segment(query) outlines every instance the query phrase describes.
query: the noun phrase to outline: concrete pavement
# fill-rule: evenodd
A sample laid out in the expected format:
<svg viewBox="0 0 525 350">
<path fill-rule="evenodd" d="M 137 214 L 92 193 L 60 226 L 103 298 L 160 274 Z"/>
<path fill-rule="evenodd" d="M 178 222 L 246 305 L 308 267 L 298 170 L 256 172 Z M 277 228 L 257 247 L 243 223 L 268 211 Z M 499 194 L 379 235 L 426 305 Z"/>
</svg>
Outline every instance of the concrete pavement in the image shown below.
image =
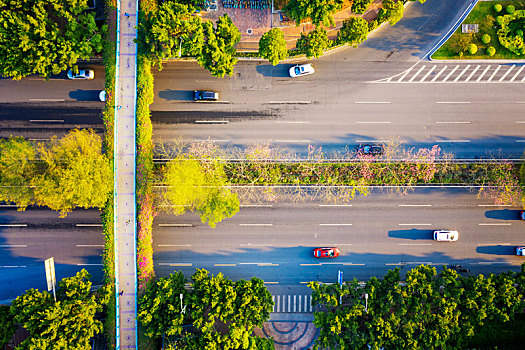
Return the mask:
<svg viewBox="0 0 525 350">
<path fill-rule="evenodd" d="M 137 47 L 133 40 L 137 37 L 136 27 L 138 23 L 138 1 L 124 0 L 119 2 L 117 34 L 117 67 L 115 92 L 116 96 L 115 103 L 114 174 L 114 214 L 116 297 L 116 349 L 137 349 L 137 305 L 136 228 L 135 166 L 136 152 L 135 141 L 136 113 L 136 65 Z"/>
</svg>

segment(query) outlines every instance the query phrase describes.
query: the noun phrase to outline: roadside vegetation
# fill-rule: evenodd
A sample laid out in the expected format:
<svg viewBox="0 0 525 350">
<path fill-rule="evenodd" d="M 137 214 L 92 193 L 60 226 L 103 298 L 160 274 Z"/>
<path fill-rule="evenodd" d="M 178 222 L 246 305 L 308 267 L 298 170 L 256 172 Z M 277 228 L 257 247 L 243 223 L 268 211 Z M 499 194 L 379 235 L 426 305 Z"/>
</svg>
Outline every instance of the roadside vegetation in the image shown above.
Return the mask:
<svg viewBox="0 0 525 350">
<path fill-rule="evenodd" d="M 498 274 L 461 276 L 456 271 L 445 267 L 439 274 L 434 266 L 422 265 L 408 271 L 402 282 L 399 268 L 389 271 L 382 279 L 373 277 L 362 286 L 355 279 L 341 284 L 322 284 L 310 281 L 309 286 L 312 290 L 312 303 L 316 308 L 314 324 L 321 329 L 316 344 L 317 349 L 420 349 L 499 348 L 501 336 L 481 338 L 481 335 L 493 334 L 493 330 L 504 329 L 507 337 L 504 341 L 513 348 L 524 340 L 522 329 L 515 327 L 523 324 L 523 318 L 519 316 L 525 305 L 525 263 L 519 273 L 509 272 Z"/>
<path fill-rule="evenodd" d="M 268 321 L 273 305 L 272 298 L 263 281 L 255 277 L 248 280 L 231 281 L 220 273 L 214 276 L 204 269 L 199 269 L 192 276 L 191 284 L 187 285 L 187 280 L 180 271 L 150 282 L 139 302 L 138 319 L 145 329 L 145 334 L 159 342 L 164 339 L 164 349 L 237 349 L 268 350 L 275 348 L 272 340 L 254 336 L 253 331 L 255 327 L 262 327 L 263 322 Z"/>
<path fill-rule="evenodd" d="M 32 74 L 37 74 L 46 78 L 59 73 L 71 67 L 78 70 L 75 65 L 80 58 L 86 60 L 103 51 L 103 36 L 107 27 L 98 28 L 95 22 L 93 12 L 85 11 L 88 9 L 87 0 L 65 0 L 61 1 L 41 0 L 23 0 L 19 1 L 0 1 L 0 58 L 0 75 L 18 80 Z"/>
<path fill-rule="evenodd" d="M 524 42 L 525 20 L 525 1 L 479 1 L 462 24 L 479 24 L 479 29 L 478 33 L 462 33 L 461 24 L 454 33 L 432 56 L 433 59 L 521 59 L 525 58 L 525 46 Z"/>
<path fill-rule="evenodd" d="M 0 340 L 1 347 L 11 338 L 18 327 L 22 327 L 31 334 L 16 349 L 91 349 L 91 337 L 102 332 L 103 325 L 100 319 L 105 317 L 105 308 L 113 294 L 108 288 L 101 288 L 94 292 L 91 291 L 90 275 L 84 268 L 74 276 L 62 279 L 58 284 L 55 301 L 52 293 L 33 289 L 28 290 L 13 301 L 10 307 L 3 306 L 0 310 L 0 319 L 2 330 Z"/>
</svg>

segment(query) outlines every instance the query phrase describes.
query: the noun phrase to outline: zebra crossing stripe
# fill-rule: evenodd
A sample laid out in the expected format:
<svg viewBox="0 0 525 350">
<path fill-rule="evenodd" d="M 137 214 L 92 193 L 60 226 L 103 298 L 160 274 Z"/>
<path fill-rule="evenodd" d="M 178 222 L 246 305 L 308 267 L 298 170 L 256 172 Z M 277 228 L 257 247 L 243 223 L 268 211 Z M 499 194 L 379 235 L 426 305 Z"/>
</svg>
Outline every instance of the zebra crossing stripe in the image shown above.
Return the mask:
<svg viewBox="0 0 525 350">
<path fill-rule="evenodd" d="M 451 75 L 459 68 L 459 65 L 456 65 L 452 70 L 444 79 L 442 82 L 446 82 Z"/>
<path fill-rule="evenodd" d="M 291 295 L 288 295 L 288 312 L 291 312 Z"/>
<path fill-rule="evenodd" d="M 493 78 L 497 73 L 501 67 L 501 65 L 498 65 L 493 73 L 487 81 L 488 82 L 492 81 Z"/>
<path fill-rule="evenodd" d="M 417 76 L 426 66 L 422 66 L 409 80 L 408 82 L 412 82 Z"/>
<path fill-rule="evenodd" d="M 465 72 L 469 69 L 471 65 L 467 65 L 463 70 L 454 80 L 454 82 L 457 82 Z"/>
<path fill-rule="evenodd" d="M 504 74 L 498 81 L 498 82 L 502 82 L 507 76 L 514 68 L 516 66 L 512 65 Z"/>
<path fill-rule="evenodd" d="M 439 73 L 438 71 L 438 74 L 430 81 L 432 82 L 436 81 L 443 72 L 447 69 L 447 65 L 445 65 Z"/>
<path fill-rule="evenodd" d="M 277 296 L 277 306 L 276 310 L 277 308 L 276 312 L 280 312 L 280 296 Z"/>
<path fill-rule="evenodd" d="M 510 82 L 513 82 L 525 67 L 525 66 L 522 66 L 518 71 L 510 80 Z"/>
<path fill-rule="evenodd" d="M 437 66 L 433 66 L 423 77 L 419 82 L 423 82 L 432 72 L 436 67 Z"/>
<path fill-rule="evenodd" d="M 480 76 L 478 78 L 476 81 L 477 82 L 479 82 L 490 68 L 492 66 L 488 65 L 490 66 L 487 66 Z"/>
<path fill-rule="evenodd" d="M 466 79 L 465 82 L 468 82 L 470 79 L 477 71 L 481 66 L 479 65 L 477 65 L 473 71 L 471 73 Z"/>
</svg>

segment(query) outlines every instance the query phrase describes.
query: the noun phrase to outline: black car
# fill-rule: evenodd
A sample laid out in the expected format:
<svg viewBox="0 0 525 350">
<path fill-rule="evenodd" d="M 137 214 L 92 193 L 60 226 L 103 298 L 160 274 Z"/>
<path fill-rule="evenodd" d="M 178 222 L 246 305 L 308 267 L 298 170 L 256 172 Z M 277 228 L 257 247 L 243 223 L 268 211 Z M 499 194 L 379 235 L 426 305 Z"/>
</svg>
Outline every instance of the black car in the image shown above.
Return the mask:
<svg viewBox="0 0 525 350">
<path fill-rule="evenodd" d="M 218 97 L 218 92 L 212 91 L 196 90 L 198 91 L 194 91 L 194 100 L 197 101 L 205 100 L 209 101 L 213 101 L 218 100 L 219 96 Z"/>
<path fill-rule="evenodd" d="M 384 153 L 384 149 L 383 145 L 372 145 L 366 144 L 364 145 L 360 145 L 357 152 L 360 154 L 367 155 L 380 155 Z"/>
</svg>

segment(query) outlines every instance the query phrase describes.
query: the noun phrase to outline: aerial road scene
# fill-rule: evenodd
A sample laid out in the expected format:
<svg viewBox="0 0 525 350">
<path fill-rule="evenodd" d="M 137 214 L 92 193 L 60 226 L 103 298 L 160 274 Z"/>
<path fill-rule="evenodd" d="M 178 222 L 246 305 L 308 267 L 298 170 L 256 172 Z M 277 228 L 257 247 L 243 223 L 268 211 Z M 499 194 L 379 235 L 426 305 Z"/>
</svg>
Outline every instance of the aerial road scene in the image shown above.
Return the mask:
<svg viewBox="0 0 525 350">
<path fill-rule="evenodd" d="M 525 0 L 0 0 L 0 320 L 0 350 L 122 350 L 216 350 L 523 349 L 525 334 Z"/>
</svg>

